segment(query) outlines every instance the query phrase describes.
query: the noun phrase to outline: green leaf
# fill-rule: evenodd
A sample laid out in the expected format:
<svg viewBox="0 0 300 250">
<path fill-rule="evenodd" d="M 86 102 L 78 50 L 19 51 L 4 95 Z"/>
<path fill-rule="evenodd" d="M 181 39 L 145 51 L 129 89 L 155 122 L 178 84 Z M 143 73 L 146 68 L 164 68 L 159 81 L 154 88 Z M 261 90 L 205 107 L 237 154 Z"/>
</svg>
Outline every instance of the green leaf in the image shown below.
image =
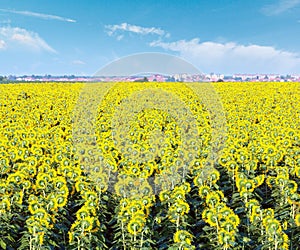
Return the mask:
<svg viewBox="0 0 300 250">
<path fill-rule="evenodd" d="M 6 249 L 6 243 L 2 240 L 4 239 L 0 239 L 0 245 L 2 249 Z"/>
<path fill-rule="evenodd" d="M 109 197 L 107 195 L 103 195 L 102 198 L 104 201 L 109 201 Z"/>
</svg>

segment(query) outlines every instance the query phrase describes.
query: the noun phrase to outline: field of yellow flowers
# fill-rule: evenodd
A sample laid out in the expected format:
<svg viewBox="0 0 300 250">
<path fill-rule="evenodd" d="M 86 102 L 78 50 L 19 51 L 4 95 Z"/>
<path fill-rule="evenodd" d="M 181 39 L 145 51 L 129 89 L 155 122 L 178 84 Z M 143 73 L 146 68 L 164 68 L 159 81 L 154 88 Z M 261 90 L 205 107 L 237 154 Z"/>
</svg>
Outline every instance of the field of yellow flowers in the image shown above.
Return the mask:
<svg viewBox="0 0 300 250">
<path fill-rule="evenodd" d="M 279 249 L 300 249 L 300 83 L 143 83 L 41 83 L 7 84 L 0 85 L 0 249 L 171 249 Z"/>
</svg>

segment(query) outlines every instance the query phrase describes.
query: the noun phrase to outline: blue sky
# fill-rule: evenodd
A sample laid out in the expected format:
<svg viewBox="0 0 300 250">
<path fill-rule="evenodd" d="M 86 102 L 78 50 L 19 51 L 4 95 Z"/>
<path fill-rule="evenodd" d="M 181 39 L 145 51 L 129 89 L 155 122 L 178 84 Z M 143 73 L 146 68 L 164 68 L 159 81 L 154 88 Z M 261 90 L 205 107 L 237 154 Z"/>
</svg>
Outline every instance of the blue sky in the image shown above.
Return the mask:
<svg viewBox="0 0 300 250">
<path fill-rule="evenodd" d="M 68 0 L 0 0 L 0 75 L 46 74 L 59 75 L 92 75 L 102 67 L 114 60 L 133 54 L 147 52 L 160 52 L 178 56 L 188 61 L 205 73 L 265 73 L 300 74 L 300 0 L 202 0 L 178 0 L 140 1 Z"/>
</svg>

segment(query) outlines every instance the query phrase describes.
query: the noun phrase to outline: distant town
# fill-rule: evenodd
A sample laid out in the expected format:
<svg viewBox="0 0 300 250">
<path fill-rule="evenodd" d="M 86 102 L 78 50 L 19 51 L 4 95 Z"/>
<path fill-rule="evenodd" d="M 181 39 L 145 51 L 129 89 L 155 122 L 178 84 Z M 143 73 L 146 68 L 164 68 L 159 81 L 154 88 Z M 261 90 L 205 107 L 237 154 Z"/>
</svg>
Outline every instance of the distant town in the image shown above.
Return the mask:
<svg viewBox="0 0 300 250">
<path fill-rule="evenodd" d="M 67 75 L 61 76 L 43 75 L 45 76 L 36 75 L 12 76 L 14 75 L 4 76 L 0 76 L 0 83 L 21 82 L 119 82 L 123 81 L 134 82 L 142 82 L 147 81 L 152 82 L 156 81 L 157 82 L 263 82 L 261 81 L 270 82 L 300 82 L 300 75 L 291 75 L 269 74 L 236 74 L 232 75 L 214 74 L 215 73 L 207 74 L 191 75 L 183 73 L 184 74 L 176 74 L 171 76 L 158 74 L 146 75 L 124 76 L 83 76 Z"/>
</svg>

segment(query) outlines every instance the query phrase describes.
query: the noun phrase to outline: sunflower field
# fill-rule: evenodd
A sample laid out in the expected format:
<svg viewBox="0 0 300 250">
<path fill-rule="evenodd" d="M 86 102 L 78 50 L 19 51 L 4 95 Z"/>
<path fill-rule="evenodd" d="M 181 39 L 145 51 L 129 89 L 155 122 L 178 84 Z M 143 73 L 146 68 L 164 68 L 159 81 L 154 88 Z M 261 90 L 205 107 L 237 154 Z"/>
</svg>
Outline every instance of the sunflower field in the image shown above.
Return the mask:
<svg viewBox="0 0 300 250">
<path fill-rule="evenodd" d="M 188 83 L 126 82 L 120 83 L 29 83 L 0 85 L 0 249 L 28 249 L 32 250 L 49 249 L 206 249 L 254 249 L 259 250 L 300 249 L 300 83 L 285 82 L 279 83 Z"/>
</svg>

